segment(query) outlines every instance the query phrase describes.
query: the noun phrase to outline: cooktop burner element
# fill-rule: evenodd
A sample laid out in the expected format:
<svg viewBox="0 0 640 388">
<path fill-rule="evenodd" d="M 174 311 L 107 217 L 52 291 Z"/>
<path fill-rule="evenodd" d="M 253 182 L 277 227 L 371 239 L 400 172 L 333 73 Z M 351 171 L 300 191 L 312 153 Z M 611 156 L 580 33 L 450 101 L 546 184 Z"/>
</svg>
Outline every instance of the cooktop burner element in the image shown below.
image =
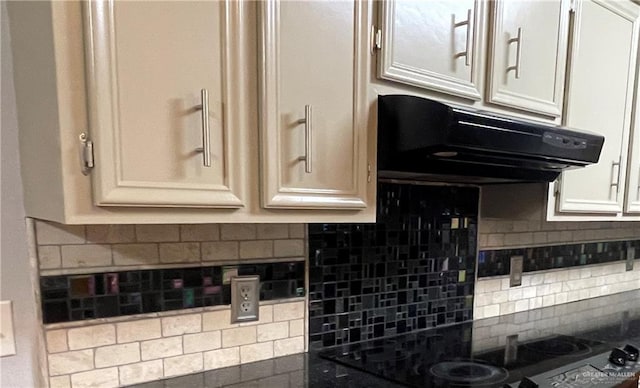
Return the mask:
<svg viewBox="0 0 640 388">
<path fill-rule="evenodd" d="M 579 341 L 574 338 L 567 338 L 561 336 L 553 338 L 524 344 L 524 347 L 535 352 L 547 355 L 556 356 L 580 356 L 590 354 L 591 350 L 590 346 L 583 342 Z"/>
<path fill-rule="evenodd" d="M 508 372 L 503 368 L 472 361 L 450 361 L 448 362 L 442 362 L 432 365 L 429 371 L 435 377 L 450 383 L 467 385 L 470 384 L 474 386 L 491 385 L 505 381 L 508 376 Z"/>
</svg>

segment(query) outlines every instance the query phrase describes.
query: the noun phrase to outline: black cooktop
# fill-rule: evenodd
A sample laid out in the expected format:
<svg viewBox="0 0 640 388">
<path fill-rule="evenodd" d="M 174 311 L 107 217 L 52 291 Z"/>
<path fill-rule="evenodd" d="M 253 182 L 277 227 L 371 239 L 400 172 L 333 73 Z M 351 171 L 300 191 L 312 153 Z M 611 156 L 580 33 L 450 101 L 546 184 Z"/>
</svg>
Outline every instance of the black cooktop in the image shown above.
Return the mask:
<svg viewBox="0 0 640 388">
<path fill-rule="evenodd" d="M 563 311 L 563 306 L 556 306 L 557 311 L 535 312 L 465 323 L 413 332 L 393 337 L 334 347 L 321 351 L 319 356 L 410 387 L 463 387 L 484 388 L 518 386 L 519 382 L 528 377 L 540 376 L 551 373 L 540 387 L 553 386 L 558 374 L 553 371 L 568 369 L 577 370 L 581 374 L 595 373 L 608 363 L 609 352 L 616 347 L 622 348 L 627 342 L 640 346 L 640 305 L 630 311 L 616 311 L 597 320 L 598 310 L 586 310 L 579 313 Z M 534 320 L 544 314 L 558 324 L 543 329 L 534 327 L 543 324 L 544 319 Z M 624 370 L 640 371 L 640 362 L 631 366 L 627 364 Z M 574 324 L 567 318 L 571 313 Z"/>
</svg>

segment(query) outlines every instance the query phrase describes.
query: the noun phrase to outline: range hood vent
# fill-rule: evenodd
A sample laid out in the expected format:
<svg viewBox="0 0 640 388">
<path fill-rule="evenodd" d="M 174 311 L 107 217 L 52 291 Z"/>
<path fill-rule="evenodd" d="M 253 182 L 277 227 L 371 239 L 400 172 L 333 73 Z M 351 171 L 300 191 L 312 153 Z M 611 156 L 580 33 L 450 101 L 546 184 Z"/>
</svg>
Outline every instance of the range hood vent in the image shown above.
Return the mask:
<svg viewBox="0 0 640 388">
<path fill-rule="evenodd" d="M 419 97 L 403 95 L 387 95 L 378 97 L 378 177 L 384 178 L 479 184 L 519 182 L 553 182 L 564 169 L 584 167 L 598 161 L 604 141 L 603 136 L 567 128 L 525 121 L 492 113 L 462 109 Z"/>
</svg>

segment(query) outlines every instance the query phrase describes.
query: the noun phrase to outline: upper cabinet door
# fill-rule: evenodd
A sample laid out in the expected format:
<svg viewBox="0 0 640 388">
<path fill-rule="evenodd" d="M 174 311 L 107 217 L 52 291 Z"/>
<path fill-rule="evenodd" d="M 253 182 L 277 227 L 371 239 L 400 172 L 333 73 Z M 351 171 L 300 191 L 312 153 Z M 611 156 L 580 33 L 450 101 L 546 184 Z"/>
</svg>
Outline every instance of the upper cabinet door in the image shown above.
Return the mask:
<svg viewBox="0 0 640 388">
<path fill-rule="evenodd" d="M 544 115 L 557 117 L 561 116 L 562 108 L 567 47 L 568 25 L 570 15 L 569 0 L 526 0 L 522 1 L 494 0 L 492 12 L 492 32 L 490 38 L 490 57 L 488 102 Z"/>
<path fill-rule="evenodd" d="M 239 20 L 243 3 L 231 1 L 209 2 L 195 2 L 115 1 L 91 1 L 85 5 L 88 98 L 90 115 L 90 134 L 95 146 L 94 197 L 97 205 L 186 207 L 242 207 L 243 203 L 239 196 L 237 174 L 241 149 L 238 116 L 241 105 L 237 90 L 238 81 Z"/>
<path fill-rule="evenodd" d="M 263 206 L 271 208 L 307 208 L 360 209 L 366 207 L 367 171 L 367 141 L 364 78 L 364 56 L 368 54 L 368 27 L 364 21 L 367 2 L 357 1 L 274 1 L 260 1 L 261 42 L 260 67 L 261 87 L 261 109 L 260 113 L 262 188 Z"/>
<path fill-rule="evenodd" d="M 639 7 L 631 2 L 592 0 L 583 0 L 578 2 L 573 34 L 565 119 L 566 126 L 602 134 L 605 139 L 599 162 L 582 169 L 567 171 L 562 174 L 558 207 L 559 212 L 618 213 L 623 210 L 623 196 L 629 133 L 634 94 L 634 82 L 638 44 L 638 27 Z"/>
<path fill-rule="evenodd" d="M 379 62 L 379 77 L 385 79 L 446 93 L 475 100 L 481 99 L 478 82 L 480 77 L 481 40 L 486 1 L 479 0 L 448 0 L 440 1 L 387 0 L 381 3 L 381 23 L 382 41 Z"/>
</svg>

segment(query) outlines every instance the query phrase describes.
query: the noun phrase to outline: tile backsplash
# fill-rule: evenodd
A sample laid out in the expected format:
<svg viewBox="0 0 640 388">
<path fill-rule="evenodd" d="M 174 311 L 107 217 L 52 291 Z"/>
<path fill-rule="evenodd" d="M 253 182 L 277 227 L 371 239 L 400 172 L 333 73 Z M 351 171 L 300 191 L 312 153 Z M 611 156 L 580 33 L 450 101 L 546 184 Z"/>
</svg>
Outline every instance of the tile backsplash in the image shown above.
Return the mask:
<svg viewBox="0 0 640 388">
<path fill-rule="evenodd" d="M 45 276 L 40 278 L 43 316 L 44 323 L 50 323 L 129 315 L 219 305 L 228 305 L 232 302 L 230 284 L 223 283 L 223 272 L 226 267 L 218 266 L 140 270 L 72 275 Z M 305 296 L 305 262 L 277 262 L 276 263 L 246 264 L 232 266 L 238 275 L 258 275 L 260 279 L 260 300 L 274 300 Z"/>
<path fill-rule="evenodd" d="M 46 304 L 56 300 L 68 307 L 66 322 L 44 324 L 48 365 L 47 377 L 52 387 L 122 386 L 305 352 L 307 347 L 306 298 L 295 296 L 305 290 L 306 225 L 302 224 L 96 225 L 63 225 L 35 220 L 35 236 L 41 283 L 40 298 Z M 237 266 L 239 274 L 261 274 L 262 281 L 259 321 L 231 324 L 228 286 L 222 284 L 222 266 Z M 98 313 L 96 299 L 111 297 L 117 306 L 106 314 Z M 146 292 L 159 302 L 146 309 L 143 296 Z M 206 302 L 205 290 L 208 286 L 216 297 Z M 47 311 L 53 311 L 45 306 L 44 319 L 49 322 Z M 117 287 L 108 287 L 117 278 Z"/>
<path fill-rule="evenodd" d="M 362 341 L 471 319 L 476 250 L 478 199 L 478 188 L 454 187 L 381 183 L 378 188 L 377 224 L 309 224 L 310 279 L 309 284 L 309 332 L 311 346 L 317 348 Z"/>
<path fill-rule="evenodd" d="M 523 272 L 529 272 L 560 268 L 564 268 L 620 261 L 626 261 L 628 257 L 632 260 L 640 257 L 640 240 L 633 240 L 629 241 L 607 241 L 587 243 L 569 244 L 523 248 L 515 248 L 495 250 L 484 250 L 479 252 L 478 259 L 478 278 L 482 277 L 506 275 L 510 273 L 510 257 L 515 256 L 522 256 L 524 261 Z"/>
</svg>

